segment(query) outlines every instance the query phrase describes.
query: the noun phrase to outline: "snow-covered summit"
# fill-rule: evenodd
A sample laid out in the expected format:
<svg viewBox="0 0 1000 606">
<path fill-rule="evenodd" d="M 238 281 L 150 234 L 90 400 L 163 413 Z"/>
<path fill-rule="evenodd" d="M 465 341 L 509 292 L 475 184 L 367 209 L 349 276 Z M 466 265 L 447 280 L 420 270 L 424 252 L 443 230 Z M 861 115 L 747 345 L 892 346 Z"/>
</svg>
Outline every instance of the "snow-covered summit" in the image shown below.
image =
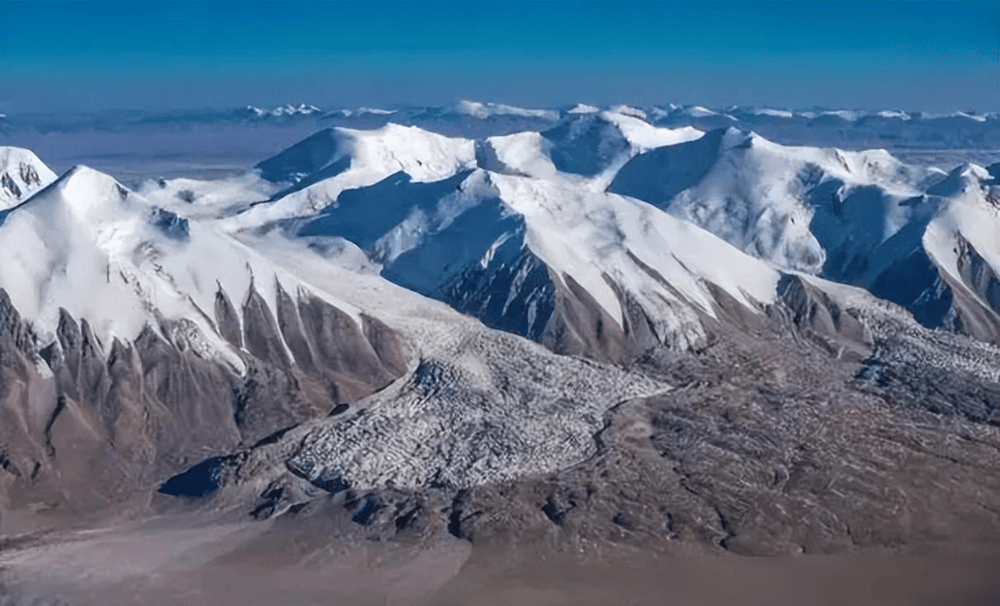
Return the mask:
<svg viewBox="0 0 1000 606">
<path fill-rule="evenodd" d="M 108 348 L 115 339 L 128 344 L 148 330 L 170 342 L 195 351 L 202 357 L 220 362 L 238 374 L 245 369 L 238 349 L 220 333 L 214 319 L 220 295 L 238 304 L 261 300 L 270 310 L 278 310 L 280 296 L 315 298 L 358 318 L 356 309 L 304 283 L 228 235 L 155 206 L 108 175 L 80 165 L 68 171 L 46 189 L 7 213 L 0 227 L 0 250 L 4 250 L 4 263 L 0 265 L 0 288 L 5 289 L 19 314 L 31 323 L 43 344 L 53 339 L 65 313 L 86 323 L 96 338 Z"/>
<path fill-rule="evenodd" d="M 652 202 L 674 215 L 704 227 L 744 251 L 784 269 L 819 275 L 834 281 L 860 286 L 910 309 L 922 323 L 934 327 L 948 325 L 990 341 L 1000 340 L 1000 286 L 994 286 L 1000 261 L 1000 227 L 993 176 L 985 169 L 969 164 L 946 175 L 940 170 L 906 165 L 884 150 L 851 151 L 776 144 L 758 135 L 731 128 L 713 131 L 696 141 L 657 149 L 635 157 L 618 172 L 609 190 Z"/>
<path fill-rule="evenodd" d="M 49 184 L 56 179 L 56 175 L 31 151 L 21 148 L 0 146 L 0 211 L 15 206 Z"/>
<path fill-rule="evenodd" d="M 379 172 L 383 177 L 400 169 L 409 172 L 417 179 L 433 178 L 453 173 L 459 165 L 468 162 L 473 156 L 473 141 L 442 136 L 416 127 L 389 123 L 379 129 L 361 130 L 338 127 L 320 131 L 275 156 L 256 164 L 264 179 L 274 182 L 297 183 L 307 176 L 323 171 L 326 178 L 335 176 L 329 169 L 343 160 L 347 162 L 340 169 L 369 170 Z"/>
<path fill-rule="evenodd" d="M 389 123 L 378 129 L 360 130 L 337 127 L 320 131 L 277 155 L 256 165 L 264 179 L 290 185 L 272 201 L 258 205 L 232 219 L 229 223 L 243 227 L 250 227 L 281 219 L 313 213 L 336 201 L 342 191 L 372 184 L 396 172 L 405 172 L 417 181 L 431 181 L 449 177 L 476 164 L 475 142 L 467 139 L 447 137 L 415 127 Z"/>
<path fill-rule="evenodd" d="M 653 126 L 631 108 L 623 106 L 616 109 L 589 113 L 572 114 L 558 125 L 540 134 L 547 142 L 545 152 L 560 172 L 588 176 L 611 175 L 632 156 L 647 150 L 700 138 L 702 131 L 689 127 L 671 128 Z"/>
<path fill-rule="evenodd" d="M 403 286 L 444 301 L 497 327 L 540 340 L 560 350 L 619 360 L 625 351 L 661 343 L 682 349 L 697 346 L 705 337 L 700 318 L 714 316 L 718 307 L 717 288 L 751 312 L 773 299 L 779 274 L 764 263 L 742 253 L 710 233 L 641 202 L 581 187 L 577 181 L 556 176 L 547 179 L 493 173 L 479 169 L 436 182 L 419 183 L 399 174 L 371 186 L 343 192 L 337 202 L 309 221 L 292 223 L 299 238 L 340 237 L 355 243 L 382 267 L 382 275 Z M 376 203 L 381 208 L 377 217 L 369 212 Z"/>
<path fill-rule="evenodd" d="M 664 147 L 636 157 L 619 172 L 609 189 L 648 201 L 668 210 L 671 214 L 695 222 L 747 252 L 767 259 L 780 267 L 841 278 L 842 264 L 850 261 L 859 248 L 871 248 L 894 234 L 918 209 L 905 202 L 920 194 L 922 185 L 935 176 L 932 172 L 907 166 L 883 150 L 850 152 L 834 149 L 782 146 L 752 133 L 731 128 L 713 131 L 700 140 L 676 146 Z"/>
</svg>

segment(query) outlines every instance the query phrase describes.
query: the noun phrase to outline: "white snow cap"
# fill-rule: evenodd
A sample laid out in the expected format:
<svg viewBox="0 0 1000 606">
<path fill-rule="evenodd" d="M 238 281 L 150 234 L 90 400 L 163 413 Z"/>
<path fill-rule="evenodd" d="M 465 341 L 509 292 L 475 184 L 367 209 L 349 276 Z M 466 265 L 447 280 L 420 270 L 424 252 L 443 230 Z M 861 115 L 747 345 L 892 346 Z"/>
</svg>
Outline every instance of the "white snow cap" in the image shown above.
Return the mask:
<svg viewBox="0 0 1000 606">
<path fill-rule="evenodd" d="M 6 254 L 0 268 L 0 288 L 7 290 L 16 309 L 34 326 L 43 340 L 53 339 L 62 308 L 78 319 L 85 319 L 105 346 L 116 338 L 126 342 L 136 338 L 147 326 L 158 333 L 165 329 L 161 320 L 180 322 L 187 345 L 204 357 L 220 360 L 239 373 L 244 366 L 232 346 L 218 335 L 210 321 L 218 287 L 223 289 L 235 303 L 245 299 L 252 285 L 275 310 L 278 285 L 291 295 L 306 292 L 357 316 L 359 311 L 327 294 L 309 287 L 232 237 L 159 208 L 105 174 L 80 165 L 67 172 L 52 185 L 8 213 L 0 228 L 0 249 Z"/>
<path fill-rule="evenodd" d="M 54 181 L 56 176 L 34 153 L 26 149 L 14 147 L 0 147 L 0 211 L 15 206 Z"/>
</svg>

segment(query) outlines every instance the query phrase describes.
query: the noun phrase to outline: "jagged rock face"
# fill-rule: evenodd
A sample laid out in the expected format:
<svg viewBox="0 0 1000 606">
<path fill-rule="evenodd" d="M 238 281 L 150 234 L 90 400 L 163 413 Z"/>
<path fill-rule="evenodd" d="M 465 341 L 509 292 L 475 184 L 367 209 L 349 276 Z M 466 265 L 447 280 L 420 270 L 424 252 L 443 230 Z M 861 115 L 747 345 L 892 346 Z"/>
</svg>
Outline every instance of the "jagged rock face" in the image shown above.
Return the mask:
<svg viewBox="0 0 1000 606">
<path fill-rule="evenodd" d="M 1000 279 L 996 272 L 975 247 L 964 238 L 957 236 L 958 253 L 957 266 L 961 280 L 953 280 L 947 273 L 944 278 L 952 283 L 952 291 L 955 297 L 954 314 L 949 320 L 956 331 L 969 335 L 984 341 L 1000 344 Z"/>
<path fill-rule="evenodd" d="M 971 243 L 963 237 L 956 238 L 959 246 L 958 259 L 958 268 L 964 282 L 970 285 L 975 293 L 982 298 L 993 311 L 1000 314 L 1000 278 Z"/>
<path fill-rule="evenodd" d="M 923 248 L 916 249 L 909 256 L 895 261 L 877 276 L 869 289 L 874 295 L 901 305 L 909 310 L 922 325 L 932 328 L 944 328 L 988 342 L 1000 344 L 1000 282 L 990 266 L 970 243 L 959 234 L 955 239 L 958 275 L 951 275 L 936 263 Z"/>
<path fill-rule="evenodd" d="M 871 332 L 857 310 L 846 309 L 829 295 L 799 276 L 785 274 L 779 283 L 778 290 L 780 304 L 770 308 L 770 315 L 786 325 L 790 332 L 804 337 L 817 344 L 836 357 L 859 361 L 868 357 L 873 352 L 874 342 Z"/>
<path fill-rule="evenodd" d="M 158 482 L 211 452 L 226 453 L 287 427 L 326 414 L 339 405 L 357 400 L 387 385 L 406 370 L 409 353 L 395 333 L 380 322 L 365 315 L 361 327 L 341 311 L 316 298 L 293 299 L 285 292 L 279 302 L 280 327 L 268 305 L 253 290 L 241 312 L 234 311 L 224 290 L 217 295 L 219 322 L 232 341 L 248 344 L 242 355 L 247 370 L 241 377 L 215 359 L 203 357 L 184 340 L 192 327 L 165 320 L 156 328 L 148 327 L 131 342 L 100 343 L 85 318 L 79 322 L 63 309 L 54 340 L 43 347 L 0 288 L 0 429 L 0 453 L 7 473 L 4 508 L 18 508 L 37 500 L 48 502 L 54 516 L 72 511 L 82 513 L 118 501 L 151 482 Z"/>
<path fill-rule="evenodd" d="M 870 290 L 874 295 L 894 302 L 910 309 L 917 320 L 926 326 L 933 327 L 943 326 L 947 315 L 952 306 L 952 293 L 945 285 L 932 261 L 923 250 L 916 250 L 906 258 L 896 261 L 877 277 Z"/>
<path fill-rule="evenodd" d="M 22 191 L 21 190 L 9 174 L 5 173 L 0 179 L 0 188 L 3 188 L 10 197 L 14 199 L 20 199 L 22 195 Z M 34 175 L 29 174 L 29 178 Z"/>
<path fill-rule="evenodd" d="M 504 239 L 493 252 L 493 259 L 504 259 L 502 263 L 482 265 L 477 263 L 467 267 L 440 290 L 440 298 L 458 311 L 471 314 L 482 320 L 487 326 L 539 340 L 545 331 L 554 311 L 554 285 L 544 264 L 534 255 L 524 249 L 522 228 L 515 236 Z"/>
</svg>

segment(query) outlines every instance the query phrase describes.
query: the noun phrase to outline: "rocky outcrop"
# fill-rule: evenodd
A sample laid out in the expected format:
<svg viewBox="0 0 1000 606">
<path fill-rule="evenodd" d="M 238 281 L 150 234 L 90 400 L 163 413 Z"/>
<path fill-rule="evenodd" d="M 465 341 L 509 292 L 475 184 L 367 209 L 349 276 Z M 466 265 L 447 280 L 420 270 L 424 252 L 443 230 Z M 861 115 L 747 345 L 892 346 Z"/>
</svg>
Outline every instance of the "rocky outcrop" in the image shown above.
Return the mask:
<svg viewBox="0 0 1000 606">
<path fill-rule="evenodd" d="M 789 334 L 807 339 L 836 357 L 859 361 L 870 356 L 874 346 L 872 333 L 857 311 L 850 310 L 818 287 L 808 282 L 801 276 L 783 274 L 778 286 L 778 304 L 770 307 L 768 314 L 788 330 Z"/>
</svg>

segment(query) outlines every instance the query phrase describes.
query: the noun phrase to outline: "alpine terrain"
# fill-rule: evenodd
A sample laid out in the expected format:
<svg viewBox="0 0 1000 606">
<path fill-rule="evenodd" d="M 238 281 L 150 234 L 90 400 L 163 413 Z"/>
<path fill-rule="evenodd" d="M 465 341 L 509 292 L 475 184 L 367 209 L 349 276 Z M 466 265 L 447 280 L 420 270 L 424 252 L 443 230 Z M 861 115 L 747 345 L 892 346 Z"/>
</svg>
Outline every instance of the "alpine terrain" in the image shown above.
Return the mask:
<svg viewBox="0 0 1000 606">
<path fill-rule="evenodd" d="M 1000 556 L 1000 165 L 997 115 L 738 108 L 591 106 L 537 109 L 465 101 L 449 107 L 329 110 L 304 103 L 269 109 L 131 115 L 128 127 L 40 125 L 38 116 L 3 118 L 0 154 L 0 604 L 663 604 L 664 594 L 689 603 L 863 604 L 985 603 L 999 595 L 992 566 L 883 557 Z M 238 170 L 152 173 L 63 164 L 112 145 L 181 147 L 210 133 L 257 155 Z M 898 578 L 920 584 L 924 562 L 937 562 L 935 585 L 900 594 Z M 717 578 L 775 578 L 743 596 Z M 943 162 L 906 153 L 920 147 L 952 149 Z M 876 603 L 866 591 L 888 565 L 890 572 Z M 809 562 L 836 562 L 845 585 Z M 733 555 L 803 556 L 786 560 L 744 559 Z M 48 148 L 57 156 L 58 175 L 43 163 Z"/>
</svg>

